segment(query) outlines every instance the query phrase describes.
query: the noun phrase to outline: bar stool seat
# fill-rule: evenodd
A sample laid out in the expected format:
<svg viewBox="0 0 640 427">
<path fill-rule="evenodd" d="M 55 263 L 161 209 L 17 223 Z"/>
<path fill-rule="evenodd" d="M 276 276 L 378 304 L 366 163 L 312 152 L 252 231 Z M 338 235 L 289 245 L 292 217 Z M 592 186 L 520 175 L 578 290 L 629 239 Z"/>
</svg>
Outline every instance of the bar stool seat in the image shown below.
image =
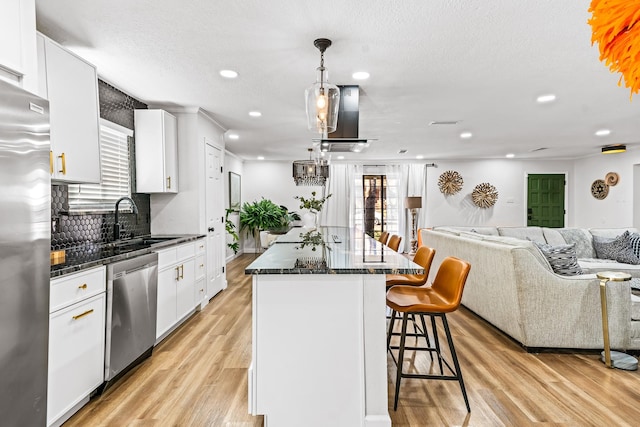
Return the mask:
<svg viewBox="0 0 640 427">
<path fill-rule="evenodd" d="M 378 241 L 382 243 L 384 245 L 386 245 L 389 237 L 389 233 L 385 231 L 384 233 L 383 231 L 379 237 Z"/>
<path fill-rule="evenodd" d="M 397 252 L 402 239 L 402 237 L 394 234 L 389 239 L 387 246 L 391 249 Z"/>
<path fill-rule="evenodd" d="M 435 249 L 424 246 L 418 248 L 415 256 L 412 261 L 424 268 L 424 274 L 386 274 L 386 285 L 387 289 L 392 286 L 397 285 L 401 285 L 420 286 L 424 285 L 427 281 L 431 265 L 435 255 Z"/>
<path fill-rule="evenodd" d="M 439 268 L 432 286 L 392 286 L 387 292 L 386 302 L 388 307 L 392 309 L 387 337 L 387 346 L 397 366 L 396 382 L 394 404 L 394 410 L 397 409 L 401 380 L 403 378 L 454 380 L 459 382 L 467 410 L 471 412 L 462 375 L 447 320 L 446 314 L 457 310 L 460 304 L 465 283 L 470 270 L 470 264 L 465 261 L 452 257 L 446 257 Z M 432 357 L 434 353 L 439 361 L 440 374 L 413 374 L 403 372 L 404 350 L 428 351 Z M 438 316 L 441 320 L 446 334 L 450 354 L 453 361 L 453 368 L 442 354 L 435 321 Z M 422 323 L 422 329 L 421 334 L 407 334 L 407 327 L 409 316 L 419 316 Z M 426 339 L 426 346 L 406 346 L 406 336 L 417 337 L 420 335 Z M 425 321 L 423 316 L 429 316 L 431 320 L 433 339 L 435 347 L 431 346 Z M 394 332 L 394 325 L 396 318 L 396 313 L 402 313 L 401 333 Z M 391 346 L 391 338 L 400 334 L 400 346 Z M 447 367 L 451 375 L 445 375 L 443 365 Z M 398 356 L 396 360 L 392 350 L 398 350 Z"/>
</svg>

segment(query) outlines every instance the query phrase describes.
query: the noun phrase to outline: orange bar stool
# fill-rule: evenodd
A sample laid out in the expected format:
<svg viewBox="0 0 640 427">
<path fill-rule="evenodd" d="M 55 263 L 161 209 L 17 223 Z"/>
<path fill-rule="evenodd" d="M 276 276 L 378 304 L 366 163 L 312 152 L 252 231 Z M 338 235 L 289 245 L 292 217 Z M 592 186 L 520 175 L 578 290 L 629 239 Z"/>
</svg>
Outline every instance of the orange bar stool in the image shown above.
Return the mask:
<svg viewBox="0 0 640 427">
<path fill-rule="evenodd" d="M 446 257 L 439 268 L 432 286 L 393 286 L 388 290 L 386 300 L 388 307 L 392 310 L 387 339 L 387 347 L 396 363 L 397 369 L 394 405 L 394 410 L 397 410 L 401 379 L 408 378 L 449 380 L 455 380 L 459 382 L 467 410 L 471 412 L 462 375 L 447 320 L 446 314 L 457 310 L 460 304 L 464 288 L 470 269 L 470 264 L 465 261 L 452 257 Z M 435 353 L 438 358 L 440 370 L 440 374 L 416 374 L 403 372 L 404 350 L 427 351 L 431 354 Z M 410 315 L 420 315 L 427 347 L 413 347 L 405 346 L 407 331 L 407 321 Z M 446 335 L 453 366 L 443 356 L 440 347 L 435 321 L 437 317 L 441 318 Z M 402 313 L 402 322 L 399 346 L 391 346 L 396 312 Z M 424 317 L 430 315 L 435 347 L 430 346 Z M 393 349 L 398 349 L 398 359 L 394 358 Z M 443 371 L 443 364 L 448 368 L 447 375 Z"/>
<path fill-rule="evenodd" d="M 387 246 L 391 249 L 397 252 L 402 239 L 402 237 L 394 234 L 389 239 Z"/>
<path fill-rule="evenodd" d="M 379 237 L 378 241 L 382 243 L 384 245 L 386 245 L 387 241 L 389 237 L 389 233 L 385 231 L 384 233 L 383 231 Z"/>
<path fill-rule="evenodd" d="M 403 285 L 420 286 L 424 285 L 427 281 L 431 265 L 435 255 L 435 249 L 424 246 L 419 247 L 413 260 L 413 262 L 424 268 L 424 274 L 386 274 L 386 285 L 387 289 L 392 286 L 397 285 Z"/>
</svg>

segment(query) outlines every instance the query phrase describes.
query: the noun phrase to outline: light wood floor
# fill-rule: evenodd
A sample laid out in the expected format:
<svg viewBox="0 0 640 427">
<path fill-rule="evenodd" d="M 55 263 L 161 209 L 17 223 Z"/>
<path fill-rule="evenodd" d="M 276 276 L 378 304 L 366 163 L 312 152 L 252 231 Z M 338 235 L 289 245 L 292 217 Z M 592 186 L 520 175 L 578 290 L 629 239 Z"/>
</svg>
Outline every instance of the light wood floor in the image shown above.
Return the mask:
<svg viewBox="0 0 640 427">
<path fill-rule="evenodd" d="M 399 409 L 390 413 L 394 426 L 632 426 L 640 425 L 640 371 L 630 372 L 606 368 L 594 353 L 573 354 L 551 353 L 529 354 L 501 333 L 464 308 L 448 316 L 468 392 L 472 412 L 468 415 L 457 382 L 402 379 Z M 132 371 L 101 396 L 94 398 L 64 426 L 263 426 L 262 417 L 253 417 L 247 414 L 247 371 L 251 358 L 251 277 L 244 275 L 244 267 L 254 259 L 254 255 L 242 255 L 227 266 L 228 287 L 155 349 L 152 357 Z M 431 366 L 427 355 L 414 356 L 408 369 L 428 370 Z M 389 357 L 389 402 L 392 409 L 395 368 Z"/>
</svg>

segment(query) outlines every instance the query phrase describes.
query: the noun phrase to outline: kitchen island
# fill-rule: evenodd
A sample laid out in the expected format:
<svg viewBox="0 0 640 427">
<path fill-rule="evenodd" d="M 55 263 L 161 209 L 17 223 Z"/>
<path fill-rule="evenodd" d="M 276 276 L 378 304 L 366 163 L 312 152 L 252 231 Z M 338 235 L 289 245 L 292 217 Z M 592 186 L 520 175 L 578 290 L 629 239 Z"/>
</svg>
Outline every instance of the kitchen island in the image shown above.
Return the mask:
<svg viewBox="0 0 640 427">
<path fill-rule="evenodd" d="M 254 415 L 265 415 L 265 427 L 306 426 L 391 426 L 387 396 L 385 275 L 389 273 L 424 273 L 421 267 L 361 232 L 339 227 L 323 227 L 317 230 L 295 228 L 279 238 L 270 248 L 245 269 L 245 274 L 253 274 L 252 301 L 252 363 L 248 373 L 249 412 Z"/>
</svg>

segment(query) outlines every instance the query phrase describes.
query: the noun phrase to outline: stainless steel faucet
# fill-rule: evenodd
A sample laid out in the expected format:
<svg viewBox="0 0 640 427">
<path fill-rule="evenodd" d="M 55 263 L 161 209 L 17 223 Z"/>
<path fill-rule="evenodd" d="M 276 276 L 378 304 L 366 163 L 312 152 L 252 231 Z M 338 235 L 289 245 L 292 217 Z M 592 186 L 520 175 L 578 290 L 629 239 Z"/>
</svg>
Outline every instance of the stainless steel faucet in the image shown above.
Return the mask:
<svg viewBox="0 0 640 427">
<path fill-rule="evenodd" d="M 134 214 L 138 215 L 138 209 L 134 201 L 129 197 L 125 196 L 118 199 L 115 205 L 115 213 L 114 236 L 114 240 L 119 240 L 120 236 L 119 210 L 119 206 L 120 202 L 127 199 L 130 203 Z"/>
</svg>

